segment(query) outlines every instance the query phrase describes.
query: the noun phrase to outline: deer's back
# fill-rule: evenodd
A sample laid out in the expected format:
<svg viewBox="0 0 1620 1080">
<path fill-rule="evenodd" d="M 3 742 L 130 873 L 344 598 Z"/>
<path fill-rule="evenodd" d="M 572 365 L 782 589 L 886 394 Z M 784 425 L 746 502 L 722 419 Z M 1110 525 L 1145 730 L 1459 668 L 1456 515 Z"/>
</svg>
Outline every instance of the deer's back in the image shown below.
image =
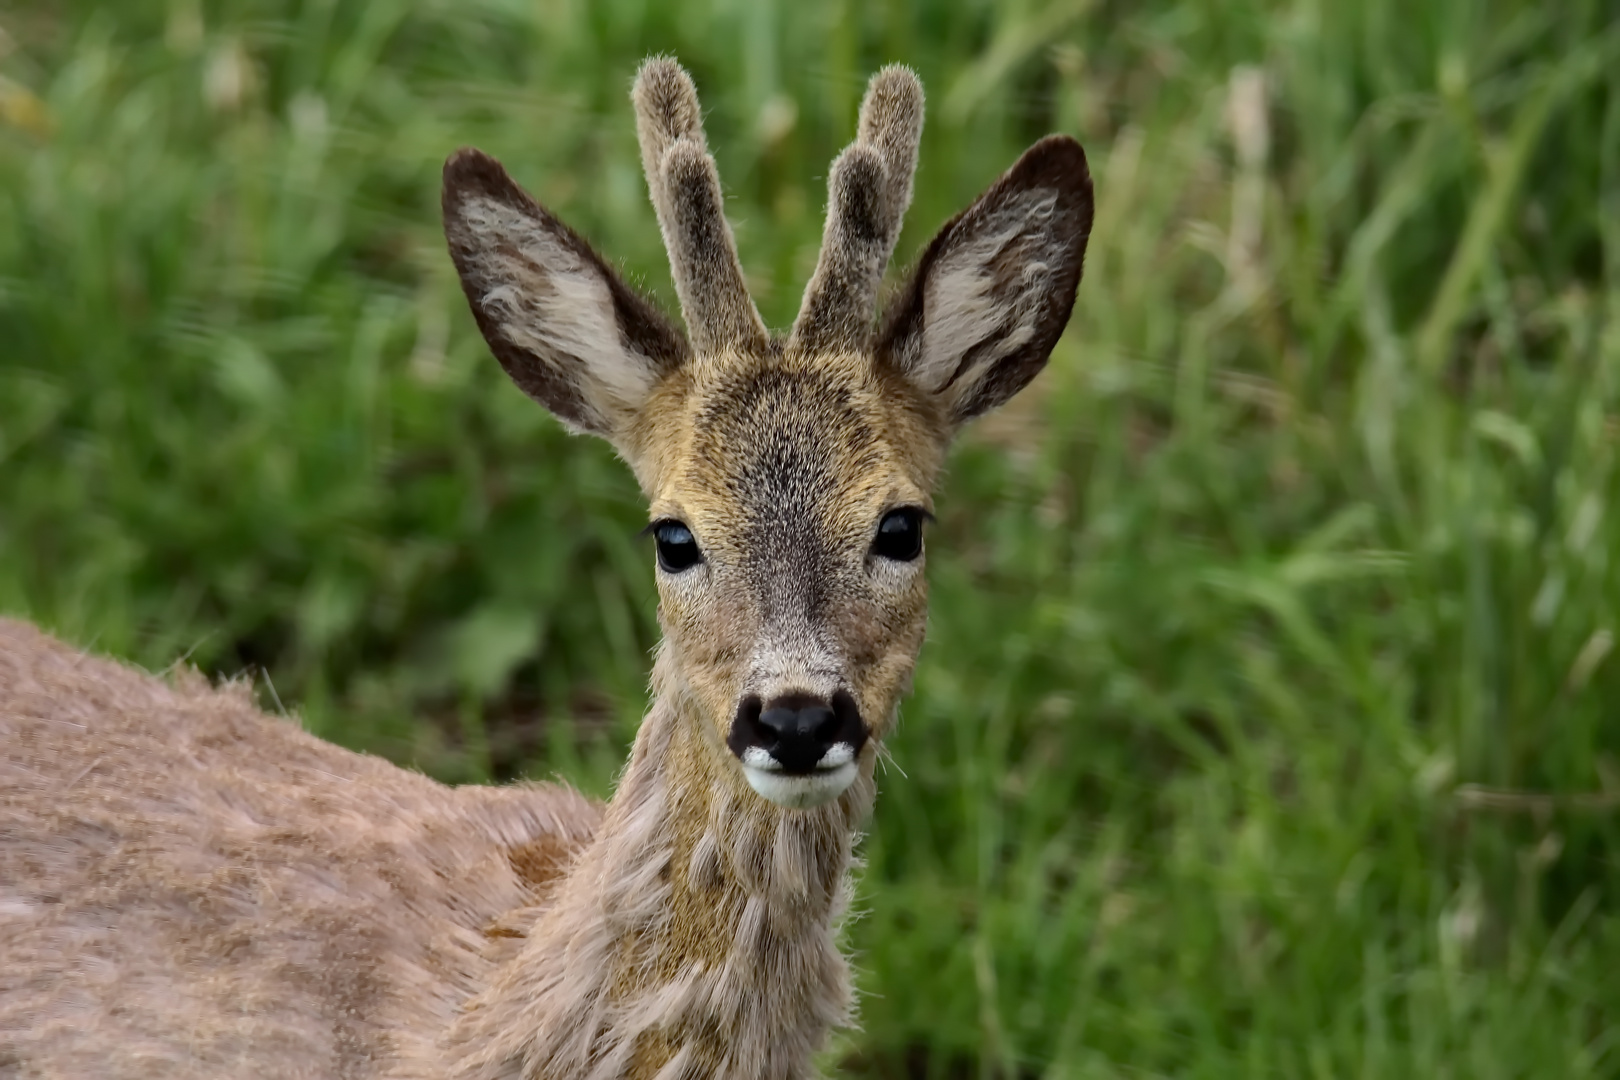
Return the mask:
<svg viewBox="0 0 1620 1080">
<path fill-rule="evenodd" d="M 449 788 L 380 760 L 334 747 L 256 709 L 244 687 L 211 688 L 196 675 L 167 681 L 74 650 L 24 624 L 0 620 L 0 1077 L 355 1077 L 431 1075 L 432 1045 L 459 1003 L 485 981 L 506 937 L 521 932 L 522 918 L 496 921 L 543 896 L 544 887 L 599 822 L 598 807 L 565 787 Z"/>
</svg>

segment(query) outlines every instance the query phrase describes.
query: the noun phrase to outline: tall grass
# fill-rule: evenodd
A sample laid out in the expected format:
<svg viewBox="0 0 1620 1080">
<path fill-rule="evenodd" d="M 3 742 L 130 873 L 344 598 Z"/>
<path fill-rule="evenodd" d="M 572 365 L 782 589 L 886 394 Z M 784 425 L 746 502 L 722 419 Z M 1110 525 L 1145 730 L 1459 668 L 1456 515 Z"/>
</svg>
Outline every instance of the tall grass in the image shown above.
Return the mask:
<svg viewBox="0 0 1620 1080">
<path fill-rule="evenodd" d="M 855 924 L 864 1023 L 828 1056 L 845 1071 L 911 1076 L 1592 1077 L 1620 1075 L 1620 669 L 1612 655 L 1620 597 L 1620 24 L 1604 2 L 1004 0 L 853 2 L 404 0 L 13 2 L 0 16 L 0 608 L 157 668 L 184 656 L 214 672 L 262 671 L 263 696 L 323 734 L 459 780 L 559 773 L 604 793 L 642 707 L 654 601 L 634 484 L 603 447 L 569 437 L 507 384 L 470 325 L 437 232 L 437 166 L 456 145 L 479 144 L 672 307 L 672 291 L 638 170 L 626 89 L 643 54 L 672 50 L 696 73 L 745 262 L 768 322 L 789 321 L 816 252 L 826 164 L 850 134 L 865 75 L 890 59 L 916 66 L 932 96 L 905 255 L 1046 130 L 1080 135 L 1097 176 L 1098 222 L 1072 328 L 1034 390 L 977 429 L 955 456 L 933 544 L 934 619 L 872 830 Z"/>
</svg>

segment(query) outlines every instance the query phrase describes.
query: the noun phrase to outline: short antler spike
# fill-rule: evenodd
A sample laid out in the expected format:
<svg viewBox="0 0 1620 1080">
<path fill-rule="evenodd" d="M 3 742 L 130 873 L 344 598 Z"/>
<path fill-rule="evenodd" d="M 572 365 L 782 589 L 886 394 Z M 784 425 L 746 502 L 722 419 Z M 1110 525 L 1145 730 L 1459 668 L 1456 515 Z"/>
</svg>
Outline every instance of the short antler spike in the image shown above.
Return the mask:
<svg viewBox="0 0 1620 1080">
<path fill-rule="evenodd" d="M 892 239 L 896 239 L 905 214 L 910 205 L 924 115 L 923 91 L 918 77 L 907 67 L 890 64 L 873 77 L 860 111 L 858 140 L 877 147 L 882 152 L 888 172 L 888 194 L 892 217 Z"/>
<path fill-rule="evenodd" d="M 643 166 L 650 188 L 655 209 L 662 213 L 665 198 L 662 171 L 663 155 L 676 140 L 686 139 L 705 149 L 706 144 L 695 85 L 687 72 L 669 57 L 654 57 L 647 60 L 639 70 L 632 93 Z"/>
<path fill-rule="evenodd" d="M 891 64 L 873 76 L 862 104 L 856 141 L 835 160 L 829 178 L 828 210 L 821 252 L 791 334 L 791 345 L 802 350 L 859 349 L 871 335 L 877 293 L 909 206 L 923 119 L 923 92 L 917 76 L 906 67 Z"/>
<path fill-rule="evenodd" d="M 645 174 L 670 261 L 672 274 L 693 346 L 700 354 L 726 347 L 757 349 L 766 345 L 767 332 L 747 289 L 732 233 L 723 211 L 723 196 L 717 168 L 707 150 L 696 89 L 690 76 L 672 58 L 656 57 L 645 62 L 638 73 L 632 95 Z"/>
</svg>

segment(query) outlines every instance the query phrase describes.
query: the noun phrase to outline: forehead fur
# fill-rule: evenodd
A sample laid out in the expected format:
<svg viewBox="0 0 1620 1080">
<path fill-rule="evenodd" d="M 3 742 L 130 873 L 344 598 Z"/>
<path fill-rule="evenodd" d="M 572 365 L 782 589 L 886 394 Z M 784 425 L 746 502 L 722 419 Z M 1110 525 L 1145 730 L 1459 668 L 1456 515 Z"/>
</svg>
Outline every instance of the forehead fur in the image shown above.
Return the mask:
<svg viewBox="0 0 1620 1080">
<path fill-rule="evenodd" d="M 653 516 L 671 513 L 743 527 L 811 513 L 829 527 L 845 511 L 859 518 L 850 526 L 864 532 L 871 512 L 888 505 L 926 504 L 937 476 L 949 428 L 934 403 L 863 355 L 814 356 L 774 351 L 762 356 L 703 356 L 666 381 L 641 418 L 637 471 L 653 504 Z"/>
</svg>

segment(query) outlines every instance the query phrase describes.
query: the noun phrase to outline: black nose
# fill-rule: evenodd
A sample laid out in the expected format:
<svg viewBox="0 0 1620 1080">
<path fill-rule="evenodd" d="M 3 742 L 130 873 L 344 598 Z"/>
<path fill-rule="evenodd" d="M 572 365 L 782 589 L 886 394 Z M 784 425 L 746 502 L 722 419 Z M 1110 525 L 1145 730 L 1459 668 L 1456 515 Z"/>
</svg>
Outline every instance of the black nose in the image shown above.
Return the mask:
<svg viewBox="0 0 1620 1080">
<path fill-rule="evenodd" d="M 774 754 L 789 772 L 808 771 L 819 761 L 825 748 L 830 746 L 837 722 L 832 708 L 815 700 L 803 703 L 779 701 L 761 712 L 759 724 L 774 736 Z"/>
<path fill-rule="evenodd" d="M 830 702 L 811 694 L 789 693 L 762 705 L 758 697 L 750 696 L 741 703 L 727 742 L 731 750 L 746 762 L 750 750 L 763 751 L 787 774 L 802 775 L 813 772 L 835 745 L 848 743 L 851 757 L 859 752 L 868 735 L 853 698 L 846 692 L 837 691 Z"/>
</svg>

